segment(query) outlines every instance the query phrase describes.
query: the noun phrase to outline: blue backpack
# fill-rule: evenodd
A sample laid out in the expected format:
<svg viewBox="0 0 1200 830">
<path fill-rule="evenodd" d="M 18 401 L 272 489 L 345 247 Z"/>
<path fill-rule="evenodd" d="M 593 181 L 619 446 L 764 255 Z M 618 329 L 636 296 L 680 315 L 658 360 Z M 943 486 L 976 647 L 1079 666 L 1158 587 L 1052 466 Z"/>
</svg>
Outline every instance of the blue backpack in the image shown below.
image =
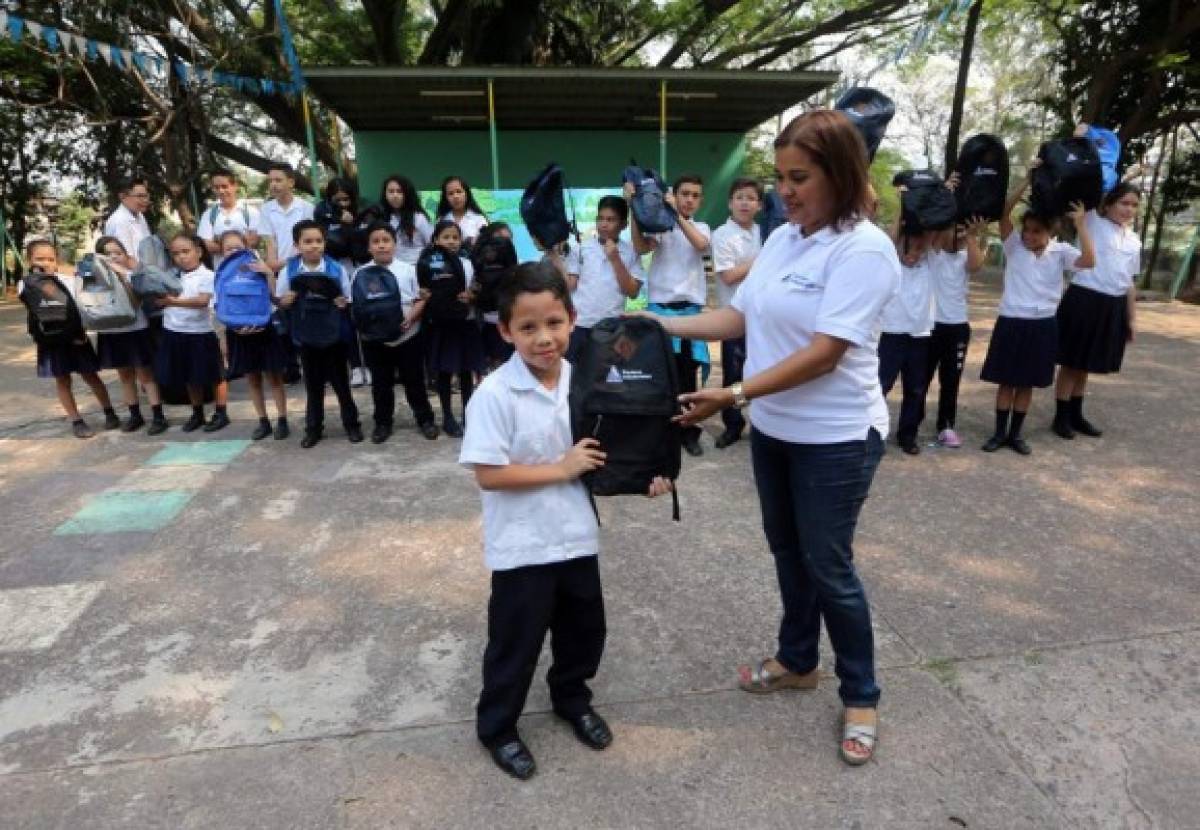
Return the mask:
<svg viewBox="0 0 1200 830">
<path fill-rule="evenodd" d="M 630 164 L 623 172 L 623 181 L 634 184 L 635 192 L 630 202 L 631 211 L 638 226 L 643 233 L 651 234 L 671 231 L 676 226 L 676 212 L 665 200 L 666 185 L 656 171 L 638 166 L 634 160 Z"/>
<path fill-rule="evenodd" d="M 896 109 L 893 101 L 881 92 L 868 87 L 853 87 L 845 92 L 835 104 L 835 108 L 847 116 L 859 131 L 866 145 L 868 162 L 874 159 L 876 152 L 884 137 L 888 125 L 895 114 Z"/>
<path fill-rule="evenodd" d="M 1117 135 L 1109 130 L 1090 125 L 1084 137 L 1095 143 L 1101 166 L 1103 192 L 1107 193 L 1120 182 L 1120 176 L 1118 172 L 1118 165 L 1121 155 L 1121 144 Z"/>
<path fill-rule="evenodd" d="M 325 348 L 339 341 L 341 336 L 343 314 L 333 301 L 343 294 L 339 277 L 340 265 L 329 257 L 324 255 L 321 272 L 300 272 L 300 257 L 294 257 L 288 261 L 287 268 L 290 289 L 298 295 L 289 312 L 289 329 L 294 342 L 300 345 L 318 348 Z"/>
<path fill-rule="evenodd" d="M 360 336 L 365 341 L 380 341 L 387 342 L 397 340 L 401 337 L 404 312 L 402 296 L 394 274 L 386 267 L 374 264 L 361 267 L 355 274 L 352 286 L 352 316 Z"/>
<path fill-rule="evenodd" d="M 215 306 L 217 319 L 230 328 L 263 327 L 270 323 L 273 309 L 270 285 L 264 275 L 248 267 L 258 259 L 252 251 L 243 250 L 235 252 L 223 260 L 215 276 Z"/>
<path fill-rule="evenodd" d="M 566 241 L 571 234 L 572 224 L 567 218 L 564 197 L 564 173 L 559 165 L 551 163 L 535 177 L 525 189 L 519 204 L 520 215 L 530 234 L 542 247 L 547 249 Z"/>
</svg>

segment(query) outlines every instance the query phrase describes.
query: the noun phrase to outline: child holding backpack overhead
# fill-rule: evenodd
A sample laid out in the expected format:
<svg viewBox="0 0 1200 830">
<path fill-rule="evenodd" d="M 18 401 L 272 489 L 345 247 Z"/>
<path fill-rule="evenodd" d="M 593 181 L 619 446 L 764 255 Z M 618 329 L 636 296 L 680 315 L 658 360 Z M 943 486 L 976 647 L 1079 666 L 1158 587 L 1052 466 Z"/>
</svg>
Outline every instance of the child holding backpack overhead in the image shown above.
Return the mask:
<svg viewBox="0 0 1200 830">
<path fill-rule="evenodd" d="M 186 233 L 179 233 L 171 240 L 168 249 L 175 266 L 179 271 L 183 291 L 177 296 L 166 296 L 155 299 L 155 305 L 164 309 L 162 343 L 156 355 L 156 376 L 161 387 L 186 386 L 193 413 L 181 430 L 189 433 L 203 427 L 207 433 L 216 431 L 230 424 L 223 399 L 218 397 L 212 419 L 205 424 L 203 401 L 206 387 L 216 387 L 223 383 L 223 368 L 220 347 L 213 328 L 210 307 L 214 292 L 214 273 L 202 262 L 205 254 L 202 239 Z"/>
<path fill-rule="evenodd" d="M 1055 220 L 1026 210 L 1019 230 L 1014 228 L 1010 214 L 1031 182 L 1028 174 L 1007 200 L 1000 226 L 1006 260 L 1002 298 L 981 375 L 983 381 L 997 383 L 995 432 L 981 448 L 989 453 L 1006 445 L 1023 456 L 1033 451 L 1020 435 L 1032 398 L 1033 388 L 1045 388 L 1053 382 L 1058 335 L 1056 313 L 1062 293 L 1064 273 L 1094 267 L 1094 251 L 1082 203 L 1075 203 L 1069 215 L 1078 231 L 1079 248 L 1053 238 Z M 1030 171 L 1039 164 L 1035 159 Z"/>
<path fill-rule="evenodd" d="M 226 327 L 225 336 L 229 358 L 225 377 L 227 382 L 245 376 L 248 382 L 251 401 L 259 421 L 251 436 L 252 440 L 259 441 L 273 434 L 275 440 L 285 440 L 290 433 L 287 417 L 287 396 L 282 376 L 289 362 L 283 338 L 271 321 L 267 325 L 236 328 Z M 221 235 L 222 257 L 228 257 L 238 251 L 246 250 L 246 241 L 240 232 L 230 231 Z M 250 267 L 262 276 L 271 295 L 275 293 L 275 275 L 265 263 L 256 259 Z M 267 415 L 263 385 L 264 374 L 270 384 L 277 417 L 274 429 Z"/>
<path fill-rule="evenodd" d="M 25 254 L 29 264 L 29 273 L 18 285 L 18 293 L 27 310 L 28 330 L 37 347 L 37 377 L 54 378 L 59 401 L 72 426 L 72 434 L 81 439 L 92 437 L 94 433 L 80 415 L 72 390 L 71 373 L 79 374 L 91 390 L 103 409 L 105 417 L 104 430 L 112 430 L 121 426 L 106 389 L 98 375 L 99 365 L 97 356 L 85 333 L 73 296 L 74 279 L 57 275 L 58 265 L 57 250 L 50 241 L 35 240 L 27 244 Z"/>
<path fill-rule="evenodd" d="M 430 363 L 436 374 L 437 391 L 443 414 L 443 431 L 453 437 L 461 437 L 464 432 L 452 413 L 452 383 L 457 375 L 464 413 L 473 391 L 475 375 L 484 372 L 482 336 L 473 306 L 475 297 L 472 287 L 474 273 L 471 262 L 460 255 L 462 242 L 459 227 L 451 220 L 442 220 L 434 227 L 433 246 L 424 253 L 417 269 L 421 287 L 430 291 L 428 313 L 432 321 Z"/>
<path fill-rule="evenodd" d="M 323 338 L 310 337 L 299 315 L 312 306 L 321 313 L 322 300 L 345 315 L 350 301 L 351 283 L 343 266 L 325 254 L 325 230 L 317 221 L 303 220 L 293 227 L 294 243 L 298 253 L 289 260 L 277 278 L 276 293 L 281 308 L 292 313 L 292 338 L 298 345 L 306 392 L 305 432 L 300 444 L 305 450 L 313 447 L 321 440 L 323 432 L 325 387 L 327 383 L 332 387 L 338 400 L 343 425 L 350 443 L 360 443 L 363 439 L 358 409 L 352 394 L 347 366 L 348 341 L 343 337 L 340 323 Z M 303 286 L 305 275 L 313 275 L 331 284 L 326 292 L 319 292 L 320 286 Z"/>
<path fill-rule="evenodd" d="M 613 732 L 591 706 L 592 693 L 587 684 L 597 671 L 605 643 L 606 625 L 598 563 L 598 524 L 580 476 L 604 465 L 604 455 L 593 438 L 573 442 L 568 402 L 572 368 L 564 359 L 575 314 L 566 281 L 548 262 L 520 264 L 499 291 L 500 333 L 516 347 L 513 357 L 485 379 L 469 405 L 466 432 L 458 462 L 472 469 L 482 496 L 484 559 L 492 573 L 488 615 L 488 641 L 483 660 L 483 688 L 477 705 L 476 734 L 499 768 L 522 781 L 536 774 L 536 762 L 516 730 L 546 634 L 551 633 L 554 663 L 547 676 L 554 713 L 570 724 L 577 738 L 594 751 L 611 745 Z M 648 496 L 670 492 L 670 484 L 659 477 L 650 484 Z"/>
<path fill-rule="evenodd" d="M 138 265 L 116 237 L 106 236 L 96 240 L 95 251 L 107 257 L 113 270 L 121 280 L 137 311 L 135 322 L 125 327 L 100 332 L 97 337 L 97 351 L 101 369 L 115 369 L 121 382 L 125 404 L 130 416 L 121 428 L 123 432 L 134 432 L 146 424 L 141 412 L 137 384 L 142 383 L 152 408 L 152 418 L 147 434 L 152 435 L 160 434 L 168 428 L 158 386 L 154 377 L 154 344 L 149 331 L 147 318 L 141 302 L 129 284 L 129 272 Z"/>
<path fill-rule="evenodd" d="M 419 431 L 429 440 L 437 439 L 438 431 L 425 389 L 424 358 L 419 336 L 426 299 L 417 282 L 417 275 L 413 266 L 395 259 L 395 236 L 390 225 L 378 221 L 368 229 L 368 242 L 373 261 L 357 270 L 353 280 L 354 312 L 365 314 L 371 301 L 389 300 L 393 318 L 371 325 L 360 319 L 359 323 L 367 364 L 370 369 L 375 427 L 370 440 L 377 444 L 385 442 L 393 432 L 395 403 L 394 387 L 398 373 L 404 387 L 406 400 L 413 412 Z M 374 330 L 380 323 L 387 333 Z"/>
<path fill-rule="evenodd" d="M 439 221 L 450 221 L 457 225 L 461 234 L 460 245 L 469 249 L 479 235 L 483 227 L 488 224 L 488 219 L 478 204 L 468 183 L 463 178 L 456 176 L 449 176 L 442 182 L 441 195 L 437 210 Z M 436 245 L 436 227 L 434 235 Z"/>
</svg>

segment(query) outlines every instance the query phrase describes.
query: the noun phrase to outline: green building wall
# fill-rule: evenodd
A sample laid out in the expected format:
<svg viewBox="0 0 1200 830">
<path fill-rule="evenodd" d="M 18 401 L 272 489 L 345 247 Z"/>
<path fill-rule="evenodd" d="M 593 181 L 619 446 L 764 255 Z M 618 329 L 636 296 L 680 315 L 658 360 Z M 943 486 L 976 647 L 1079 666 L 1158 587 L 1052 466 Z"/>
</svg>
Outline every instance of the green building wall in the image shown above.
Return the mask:
<svg viewBox="0 0 1200 830">
<path fill-rule="evenodd" d="M 554 161 L 564 168 L 570 188 L 619 188 L 621 172 L 632 157 L 645 166 L 659 167 L 659 143 L 657 131 L 606 131 L 574 132 L 557 130 L 508 132 L 499 131 L 498 145 L 501 189 L 522 189 L 543 166 Z M 389 132 L 385 131 L 362 131 L 354 133 L 361 191 L 365 199 L 376 200 L 383 177 L 398 172 L 411 178 L 419 190 L 436 190 L 446 175 L 462 175 L 476 191 L 492 189 L 491 155 L 487 129 L 476 131 Z M 698 173 L 705 181 L 705 200 L 698 218 L 715 225 L 725 220 L 728 185 L 741 173 L 745 152 L 745 136 L 739 133 L 678 133 L 668 135 L 666 180 L 684 173 Z"/>
</svg>

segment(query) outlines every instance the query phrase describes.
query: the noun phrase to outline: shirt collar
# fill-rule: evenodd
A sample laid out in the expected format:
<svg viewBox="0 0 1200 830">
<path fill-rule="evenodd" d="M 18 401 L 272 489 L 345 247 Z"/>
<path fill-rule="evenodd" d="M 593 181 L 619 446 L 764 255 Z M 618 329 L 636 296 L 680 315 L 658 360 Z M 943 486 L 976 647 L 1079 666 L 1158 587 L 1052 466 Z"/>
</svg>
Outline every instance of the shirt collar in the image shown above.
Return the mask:
<svg viewBox="0 0 1200 830">
<path fill-rule="evenodd" d="M 526 392 L 539 390 L 551 397 L 558 398 L 570 381 L 570 365 L 564 360 L 558 385 L 554 391 L 545 389 L 540 382 L 532 373 L 518 352 L 514 352 L 503 368 L 505 382 L 512 390 Z"/>
<path fill-rule="evenodd" d="M 816 232 L 806 237 L 801 232 L 800 226 L 796 224 L 788 223 L 789 232 L 794 239 L 804 244 L 813 245 L 822 245 L 829 244 L 839 235 L 832 225 L 826 225 Z"/>
</svg>

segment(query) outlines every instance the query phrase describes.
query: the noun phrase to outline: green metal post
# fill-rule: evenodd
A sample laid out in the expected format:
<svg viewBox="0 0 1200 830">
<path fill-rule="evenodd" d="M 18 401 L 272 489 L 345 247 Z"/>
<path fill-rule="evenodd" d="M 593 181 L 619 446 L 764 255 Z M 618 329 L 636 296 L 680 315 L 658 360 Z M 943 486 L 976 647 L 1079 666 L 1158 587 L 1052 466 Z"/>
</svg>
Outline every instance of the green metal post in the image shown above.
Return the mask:
<svg viewBox="0 0 1200 830">
<path fill-rule="evenodd" d="M 320 177 L 316 151 L 314 133 L 312 125 L 307 93 L 302 89 L 301 95 L 303 114 L 304 118 L 310 166 L 311 180 L 315 196 L 320 196 Z"/>
<path fill-rule="evenodd" d="M 493 79 L 489 78 L 487 82 L 488 96 L 488 115 L 491 161 L 493 190 L 500 190 L 500 175 L 498 155 L 498 142 L 495 116 Z"/>
</svg>

